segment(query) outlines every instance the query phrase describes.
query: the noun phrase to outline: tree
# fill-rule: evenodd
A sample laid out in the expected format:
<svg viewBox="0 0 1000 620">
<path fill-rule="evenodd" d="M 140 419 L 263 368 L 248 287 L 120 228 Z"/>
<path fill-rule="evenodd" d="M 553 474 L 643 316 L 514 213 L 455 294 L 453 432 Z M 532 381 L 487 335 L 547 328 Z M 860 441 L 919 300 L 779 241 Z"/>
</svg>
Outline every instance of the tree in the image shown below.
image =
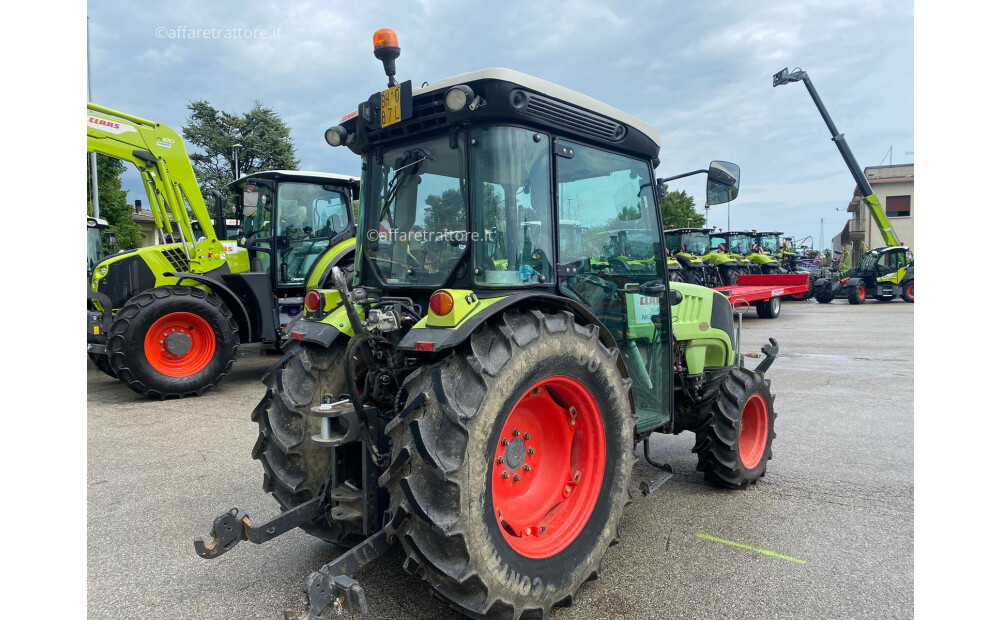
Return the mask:
<svg viewBox="0 0 1000 620">
<path fill-rule="evenodd" d="M 190 115 L 183 129 L 183 136 L 189 143 L 203 151 L 189 154 L 207 204 L 212 204 L 211 190 L 216 189 L 223 193 L 226 213 L 231 215 L 234 211 L 232 200 L 225 188 L 234 180 L 234 145 L 241 145 L 236 152 L 239 168 L 236 172 L 237 177 L 259 171 L 279 169 L 296 170 L 301 162 L 295 158 L 295 148 L 290 136 L 290 129 L 273 110 L 256 101 L 250 110 L 242 115 L 217 110 L 208 101 L 199 100 L 188 103 Z"/>
<path fill-rule="evenodd" d="M 100 212 L 100 217 L 109 223 L 108 232 L 115 232 L 118 249 L 127 250 L 136 248 L 141 245 L 143 235 L 140 228 L 131 218 L 134 209 L 127 203 L 127 191 L 123 190 L 120 176 L 127 169 L 121 160 L 101 154 L 97 154 L 98 192 Z M 90 165 L 90 159 L 88 156 L 87 191 L 87 214 L 93 216 L 93 204 Z M 111 249 L 105 247 L 107 253 Z"/>
<path fill-rule="evenodd" d="M 706 222 L 705 217 L 697 212 L 694 198 L 683 190 L 679 191 L 667 191 L 665 186 L 665 194 L 661 201 L 660 206 L 664 227 L 687 228 L 700 228 L 705 226 Z"/>
</svg>

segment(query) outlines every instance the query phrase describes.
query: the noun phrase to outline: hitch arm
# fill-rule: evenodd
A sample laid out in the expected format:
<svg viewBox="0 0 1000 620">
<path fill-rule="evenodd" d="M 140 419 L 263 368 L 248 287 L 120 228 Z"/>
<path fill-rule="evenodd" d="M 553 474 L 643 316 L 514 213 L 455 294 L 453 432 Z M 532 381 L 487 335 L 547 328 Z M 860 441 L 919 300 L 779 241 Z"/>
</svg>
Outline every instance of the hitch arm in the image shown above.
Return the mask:
<svg viewBox="0 0 1000 620">
<path fill-rule="evenodd" d="M 778 342 L 773 338 L 769 338 L 770 345 L 765 345 L 760 349 L 766 359 L 760 362 L 754 370 L 762 374 L 766 373 L 778 355 L 779 347 Z"/>
<path fill-rule="evenodd" d="M 324 488 L 316 497 L 258 526 L 254 526 L 248 515 L 242 509 L 234 508 L 215 519 L 210 533 L 211 539 L 207 544 L 202 537 L 194 539 L 194 546 L 197 554 L 204 559 L 214 559 L 228 551 L 244 540 L 257 544 L 263 543 L 313 520 L 322 515 L 330 505 L 326 492 Z"/>
</svg>

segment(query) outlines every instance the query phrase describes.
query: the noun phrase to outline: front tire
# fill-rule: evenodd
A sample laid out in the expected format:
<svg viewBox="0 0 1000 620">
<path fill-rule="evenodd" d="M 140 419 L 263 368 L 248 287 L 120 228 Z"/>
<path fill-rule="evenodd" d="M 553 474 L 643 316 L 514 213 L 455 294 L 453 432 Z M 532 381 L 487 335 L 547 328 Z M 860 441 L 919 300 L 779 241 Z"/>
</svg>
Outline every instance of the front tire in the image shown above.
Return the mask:
<svg viewBox="0 0 1000 620">
<path fill-rule="evenodd" d="M 850 304 L 854 305 L 863 304 L 866 298 L 866 288 L 864 282 L 858 282 L 856 286 L 848 288 L 847 293 L 847 298 Z"/>
<path fill-rule="evenodd" d="M 88 357 L 97 368 L 110 377 L 117 378 L 117 375 L 111 367 L 109 359 L 106 354 L 102 354 L 88 353 Z"/>
<path fill-rule="evenodd" d="M 148 289 L 129 300 L 117 314 L 111 326 L 107 347 L 110 366 L 119 379 L 139 394 L 162 399 L 199 395 L 218 384 L 231 368 L 236 358 L 239 342 L 238 327 L 231 313 L 218 296 L 192 287 L 173 285 Z"/>
<path fill-rule="evenodd" d="M 698 454 L 697 470 L 703 471 L 707 482 L 726 488 L 742 489 L 755 482 L 765 475 L 767 463 L 772 457 L 771 445 L 775 437 L 774 424 L 775 415 L 769 380 L 759 373 L 743 368 L 733 368 L 723 381 L 712 405 L 710 422 L 696 433 L 696 444 L 692 451 Z"/>
<path fill-rule="evenodd" d="M 465 614 L 485 618 L 545 617 L 553 606 L 570 604 L 581 584 L 599 575 L 601 560 L 610 544 L 616 542 L 632 469 L 635 419 L 629 401 L 628 383 L 617 368 L 618 351 L 602 345 L 595 325 L 578 325 L 570 313 L 553 314 L 506 312 L 499 322 L 481 327 L 461 349 L 411 375 L 403 386 L 409 395 L 404 410 L 387 428 L 393 444 L 392 463 L 380 481 L 389 489 L 391 511 L 406 520 L 395 533 L 407 557 L 403 568 L 422 577 L 436 592 Z"/>
</svg>

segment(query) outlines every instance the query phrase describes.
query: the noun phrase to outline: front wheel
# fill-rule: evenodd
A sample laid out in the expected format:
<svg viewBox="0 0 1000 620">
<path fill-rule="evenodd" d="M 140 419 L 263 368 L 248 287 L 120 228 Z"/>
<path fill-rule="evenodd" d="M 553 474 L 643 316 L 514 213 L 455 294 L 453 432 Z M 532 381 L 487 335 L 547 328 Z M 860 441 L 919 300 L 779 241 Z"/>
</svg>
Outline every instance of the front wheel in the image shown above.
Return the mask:
<svg viewBox="0 0 1000 620">
<path fill-rule="evenodd" d="M 610 544 L 617 541 L 632 468 L 635 419 L 629 401 L 628 383 L 617 368 L 617 352 L 601 344 L 596 326 L 577 324 L 570 313 L 550 314 L 507 312 L 497 323 L 481 327 L 461 350 L 411 375 L 403 386 L 409 396 L 402 412 L 386 429 L 392 440 L 392 462 L 380 482 L 389 489 L 391 511 L 406 524 L 395 532 L 407 558 L 403 568 L 418 574 L 455 607 L 474 617 L 499 618 L 545 617 L 554 605 L 569 604 L 582 584 L 599 574 L 601 560 Z"/>
<path fill-rule="evenodd" d="M 135 296 L 118 312 L 111 326 L 107 349 L 111 367 L 121 381 L 140 394 L 162 399 L 198 395 L 218 384 L 231 368 L 236 358 L 239 342 L 238 327 L 231 313 L 218 296 L 192 287 L 173 285 L 150 289 Z"/>
<path fill-rule="evenodd" d="M 697 432 L 696 444 L 693 450 L 698 456 L 697 470 L 704 472 L 706 480 L 718 486 L 737 489 L 745 488 L 765 475 L 767 463 L 772 457 L 771 445 L 776 435 L 774 431 L 775 414 L 769 381 L 761 374 L 744 368 L 733 368 L 723 381 L 711 406 L 711 416 L 708 424 Z"/>
<path fill-rule="evenodd" d="M 858 282 L 856 286 L 848 288 L 847 293 L 847 298 L 850 304 L 855 305 L 864 303 L 866 296 L 866 288 L 864 282 Z"/>
</svg>

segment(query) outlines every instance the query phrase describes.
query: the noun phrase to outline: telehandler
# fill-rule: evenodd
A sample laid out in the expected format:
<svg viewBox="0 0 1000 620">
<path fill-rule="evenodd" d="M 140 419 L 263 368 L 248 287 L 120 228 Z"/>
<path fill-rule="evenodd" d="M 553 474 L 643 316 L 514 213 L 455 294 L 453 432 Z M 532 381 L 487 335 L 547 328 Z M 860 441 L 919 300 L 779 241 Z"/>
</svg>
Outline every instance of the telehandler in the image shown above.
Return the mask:
<svg viewBox="0 0 1000 620">
<path fill-rule="evenodd" d="M 909 303 L 914 303 L 914 263 L 908 248 L 902 244 L 869 181 L 851 151 L 843 134 L 839 133 L 807 73 L 799 68 L 791 72 L 786 68 L 773 76 L 773 87 L 795 82 L 802 81 L 826 124 L 839 151 L 855 181 L 863 202 L 868 206 L 886 246 L 870 250 L 864 254 L 857 268 L 849 270 L 846 276 L 838 279 L 820 278 L 813 283 L 814 294 L 818 302 L 826 304 L 836 298 L 847 298 L 850 304 L 862 304 L 870 295 L 883 302 L 899 297 Z"/>
<path fill-rule="evenodd" d="M 221 192 L 215 196 L 215 220 L 210 217 L 180 135 L 163 125 L 88 102 L 88 149 L 132 163 L 141 173 L 161 244 L 107 256 L 95 266 L 88 288 L 88 354 L 97 367 L 146 397 L 165 398 L 197 395 L 214 386 L 229 372 L 241 343 L 280 344 L 287 324 L 301 313 L 306 292 L 328 281 L 333 265 L 353 265 L 354 235 L 352 199 L 358 195 L 359 178 L 340 175 L 293 171 L 268 171 L 245 176 L 232 184 L 239 218 L 250 208 L 256 211 L 246 218 L 246 233 L 236 242 L 226 240 Z"/>
<path fill-rule="evenodd" d="M 394 79 L 399 45 L 394 32 L 380 29 L 373 40 L 390 82 L 325 133 L 330 145 L 347 147 L 362 158 L 361 232 L 352 283 L 334 269 L 336 288 L 309 291 L 305 315 L 291 325 L 284 356 L 266 375 L 267 392 L 251 416 L 260 429 L 252 454 L 264 467 L 264 489 L 278 500 L 282 513 L 260 524 L 235 507 L 215 520 L 210 539 L 194 541 L 199 556 L 215 558 L 245 539 L 258 544 L 299 526 L 320 539 L 354 547 L 307 578 L 308 610 L 285 615 L 311 618 L 368 608 L 363 589 L 350 575 L 395 543 L 403 547 L 405 570 L 419 575 L 441 597 L 462 613 L 479 618 L 545 617 L 554 606 L 571 604 L 583 582 L 597 578 L 604 553 L 618 538 L 638 443 L 650 461 L 649 440 L 654 433 L 694 432 L 698 467 L 713 484 L 743 489 L 764 475 L 775 434 L 773 398 L 764 374 L 778 350 L 773 339 L 756 370 L 743 367 L 728 299 L 709 288 L 667 281 L 658 197 L 663 187 L 654 176 L 660 149 L 659 134 L 646 123 L 585 95 L 509 69 L 485 69 L 418 87 Z M 651 270 L 635 270 L 619 262 L 612 231 L 643 229 L 654 246 Z M 601 239 L 596 257 L 566 251 L 560 242 L 564 220 L 573 220 Z M 713 161 L 708 181 L 711 197 L 738 178 L 736 165 Z M 651 493 L 669 476 L 669 465 L 654 462 L 664 472 L 641 487 Z M 505 265 L 498 269 L 496 255 L 494 230 L 503 233 Z M 541 223 L 530 235 L 523 233 L 527 219 Z M 609 259 L 605 269 L 593 269 L 591 258 Z"/>
</svg>

